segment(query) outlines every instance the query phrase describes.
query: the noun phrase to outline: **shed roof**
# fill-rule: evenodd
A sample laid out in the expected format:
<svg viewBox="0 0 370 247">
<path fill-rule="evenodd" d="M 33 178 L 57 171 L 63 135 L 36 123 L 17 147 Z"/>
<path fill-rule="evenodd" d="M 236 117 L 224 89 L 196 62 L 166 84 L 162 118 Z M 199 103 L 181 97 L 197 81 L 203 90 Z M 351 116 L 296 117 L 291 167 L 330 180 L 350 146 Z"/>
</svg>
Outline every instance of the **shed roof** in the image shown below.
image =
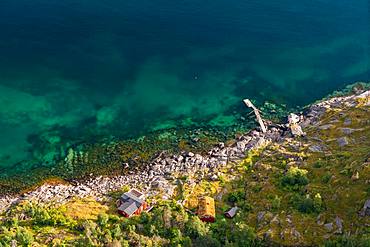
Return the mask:
<svg viewBox="0 0 370 247">
<path fill-rule="evenodd" d="M 232 218 L 235 216 L 239 208 L 235 206 L 236 207 L 233 207 L 227 211 L 225 212 L 225 216 Z"/>
<path fill-rule="evenodd" d="M 198 214 L 200 217 L 205 216 L 210 216 L 215 217 L 215 206 L 214 199 L 210 197 L 206 196 L 204 197 L 199 198 L 198 209 Z"/>
</svg>

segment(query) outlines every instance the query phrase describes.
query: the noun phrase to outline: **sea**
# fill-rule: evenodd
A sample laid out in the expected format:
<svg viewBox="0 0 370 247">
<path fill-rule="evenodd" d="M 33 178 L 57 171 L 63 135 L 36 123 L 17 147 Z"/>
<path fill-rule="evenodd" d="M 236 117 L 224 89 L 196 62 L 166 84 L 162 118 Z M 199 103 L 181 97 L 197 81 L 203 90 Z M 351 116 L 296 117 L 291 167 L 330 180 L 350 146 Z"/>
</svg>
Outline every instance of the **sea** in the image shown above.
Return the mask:
<svg viewBox="0 0 370 247">
<path fill-rule="evenodd" d="M 32 174 L 33 170 L 39 167 L 53 168 L 53 164 L 67 154 L 66 149 L 78 143 L 94 143 L 106 138 L 126 139 L 139 138 L 154 132 L 185 128 L 228 128 L 236 126 L 248 118 L 249 111 L 242 103 L 243 98 L 249 98 L 259 107 L 270 106 L 270 110 L 283 109 L 287 110 L 304 106 L 354 82 L 370 80 L 370 17 L 369 0 L 151 0 L 0 0 L 0 176 L 9 178 L 16 173 Z"/>
</svg>

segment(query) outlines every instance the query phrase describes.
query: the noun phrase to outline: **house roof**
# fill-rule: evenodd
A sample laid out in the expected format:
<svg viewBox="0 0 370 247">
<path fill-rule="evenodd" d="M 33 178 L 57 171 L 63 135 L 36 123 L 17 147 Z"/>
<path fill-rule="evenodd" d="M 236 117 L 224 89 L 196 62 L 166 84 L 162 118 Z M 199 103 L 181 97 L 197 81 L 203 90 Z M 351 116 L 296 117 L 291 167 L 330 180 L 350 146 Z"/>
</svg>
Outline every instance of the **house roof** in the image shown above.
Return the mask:
<svg viewBox="0 0 370 247">
<path fill-rule="evenodd" d="M 131 199 L 137 202 L 142 203 L 144 202 L 144 194 L 134 189 L 131 189 L 131 190 L 125 193 L 121 196 L 121 200 L 125 201 L 129 199 Z"/>
<path fill-rule="evenodd" d="M 134 189 L 133 189 L 128 192 L 124 193 L 121 197 L 121 201 L 122 203 L 118 208 L 118 210 L 123 212 L 130 216 L 136 212 L 143 204 L 145 202 L 144 199 L 144 194 Z"/>
<path fill-rule="evenodd" d="M 198 215 L 201 217 L 206 216 L 210 216 L 215 217 L 215 206 L 214 199 L 206 196 L 199 199 L 198 208 Z"/>
<path fill-rule="evenodd" d="M 121 204 L 118 210 L 123 212 L 130 216 L 133 214 L 139 209 L 142 204 L 140 203 L 138 203 L 132 200 L 130 200 Z"/>
</svg>

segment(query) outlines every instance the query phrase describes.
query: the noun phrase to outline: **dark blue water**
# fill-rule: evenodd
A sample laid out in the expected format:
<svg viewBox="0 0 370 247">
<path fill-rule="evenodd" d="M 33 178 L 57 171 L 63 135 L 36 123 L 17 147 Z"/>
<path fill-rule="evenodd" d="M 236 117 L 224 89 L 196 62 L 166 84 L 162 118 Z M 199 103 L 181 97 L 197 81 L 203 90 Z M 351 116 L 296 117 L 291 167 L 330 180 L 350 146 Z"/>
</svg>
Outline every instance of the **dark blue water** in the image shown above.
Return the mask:
<svg viewBox="0 0 370 247">
<path fill-rule="evenodd" d="M 240 100 L 247 97 L 262 104 L 266 101 L 280 105 L 294 106 L 306 104 L 348 83 L 369 80 L 369 46 L 370 21 L 368 0 L 272 0 L 268 1 L 258 0 L 241 1 L 231 0 L 176 1 L 172 0 L 112 0 L 108 1 L 82 0 L 78 1 L 64 0 L 0 0 L 0 167 L 10 169 L 15 163 L 36 157 L 40 166 L 60 155 L 60 150 L 77 141 L 94 141 L 94 135 L 127 137 L 144 134 L 154 130 L 185 126 L 228 126 L 236 124 L 245 112 Z"/>
</svg>

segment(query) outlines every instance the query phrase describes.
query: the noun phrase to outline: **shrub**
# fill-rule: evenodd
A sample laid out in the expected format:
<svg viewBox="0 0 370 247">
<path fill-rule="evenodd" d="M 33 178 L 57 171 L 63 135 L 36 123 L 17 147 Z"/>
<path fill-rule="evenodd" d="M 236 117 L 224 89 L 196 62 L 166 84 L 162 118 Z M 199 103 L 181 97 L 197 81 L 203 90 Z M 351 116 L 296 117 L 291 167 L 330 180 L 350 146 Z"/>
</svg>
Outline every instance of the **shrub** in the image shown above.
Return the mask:
<svg viewBox="0 0 370 247">
<path fill-rule="evenodd" d="M 34 216 L 33 215 L 36 224 L 43 225 L 48 225 L 52 222 L 50 222 L 51 218 L 49 214 L 45 208 L 43 208 L 39 207 L 35 209 Z"/>
<path fill-rule="evenodd" d="M 303 213 L 309 214 L 312 213 L 318 213 L 322 211 L 323 209 L 323 204 L 321 196 L 318 192 L 314 197 L 314 199 L 311 198 L 308 194 L 304 196 L 295 193 L 291 199 L 291 202 L 297 210 Z"/>
<path fill-rule="evenodd" d="M 301 169 L 297 167 L 290 167 L 289 169 L 283 177 L 282 176 L 281 183 L 283 187 L 289 187 L 295 190 L 299 189 L 299 187 L 307 185 L 309 182 L 309 181 L 306 175 L 307 175 L 308 171 L 304 169 Z"/>
<path fill-rule="evenodd" d="M 34 242 L 34 238 L 32 233 L 26 229 L 24 228 L 18 228 L 16 234 L 16 239 L 18 242 L 19 243 L 24 246 L 29 246 Z"/>
<path fill-rule="evenodd" d="M 98 215 L 98 217 L 97 221 L 99 225 L 99 226 L 104 227 L 106 226 L 109 220 L 109 216 L 107 214 L 103 213 L 102 213 Z"/>
<path fill-rule="evenodd" d="M 274 210 L 278 210 L 280 208 L 281 202 L 281 197 L 280 197 L 276 195 L 275 196 L 272 201 L 272 209 Z"/>
<path fill-rule="evenodd" d="M 307 197 L 301 201 L 298 205 L 298 210 L 303 213 L 313 213 L 315 211 L 314 202 L 310 197 Z"/>
<path fill-rule="evenodd" d="M 324 166 L 324 161 L 323 161 L 320 159 L 318 159 L 313 165 L 314 168 L 320 168 Z"/>
<path fill-rule="evenodd" d="M 321 212 L 323 209 L 323 203 L 322 198 L 320 194 L 321 193 L 317 193 L 314 197 L 313 201 L 314 205 L 314 208 L 316 212 Z"/>
<path fill-rule="evenodd" d="M 231 233 L 230 240 L 229 238 L 230 243 L 228 244 L 233 244 L 236 246 L 253 246 L 257 243 L 255 243 L 256 239 L 256 234 L 253 229 L 244 223 L 240 222 L 235 223 L 235 227 Z"/>
<path fill-rule="evenodd" d="M 245 200 L 245 195 L 244 191 L 238 190 L 239 191 L 234 191 L 228 194 L 228 196 L 227 200 L 231 203 L 235 203 Z"/>
<path fill-rule="evenodd" d="M 329 172 L 328 172 L 324 174 L 322 178 L 322 182 L 326 184 L 329 183 L 330 179 L 332 178 L 332 174 Z"/>
<path fill-rule="evenodd" d="M 370 246 L 370 237 L 365 235 L 365 236 L 360 237 L 348 236 L 344 235 L 334 239 L 328 240 L 324 243 L 324 246 L 327 247 L 366 247 Z"/>
<path fill-rule="evenodd" d="M 258 184 L 256 186 L 252 187 L 253 192 L 257 193 L 261 191 L 262 189 L 262 185 Z"/>
<path fill-rule="evenodd" d="M 209 230 L 206 224 L 199 219 L 198 217 L 194 216 L 189 219 L 185 226 L 185 231 L 186 235 L 194 239 L 199 237 L 207 235 L 207 234 Z"/>
<path fill-rule="evenodd" d="M 112 234 L 113 239 L 119 239 L 121 237 L 122 233 L 121 229 L 119 224 L 115 225 L 115 226 L 111 232 Z"/>
</svg>

